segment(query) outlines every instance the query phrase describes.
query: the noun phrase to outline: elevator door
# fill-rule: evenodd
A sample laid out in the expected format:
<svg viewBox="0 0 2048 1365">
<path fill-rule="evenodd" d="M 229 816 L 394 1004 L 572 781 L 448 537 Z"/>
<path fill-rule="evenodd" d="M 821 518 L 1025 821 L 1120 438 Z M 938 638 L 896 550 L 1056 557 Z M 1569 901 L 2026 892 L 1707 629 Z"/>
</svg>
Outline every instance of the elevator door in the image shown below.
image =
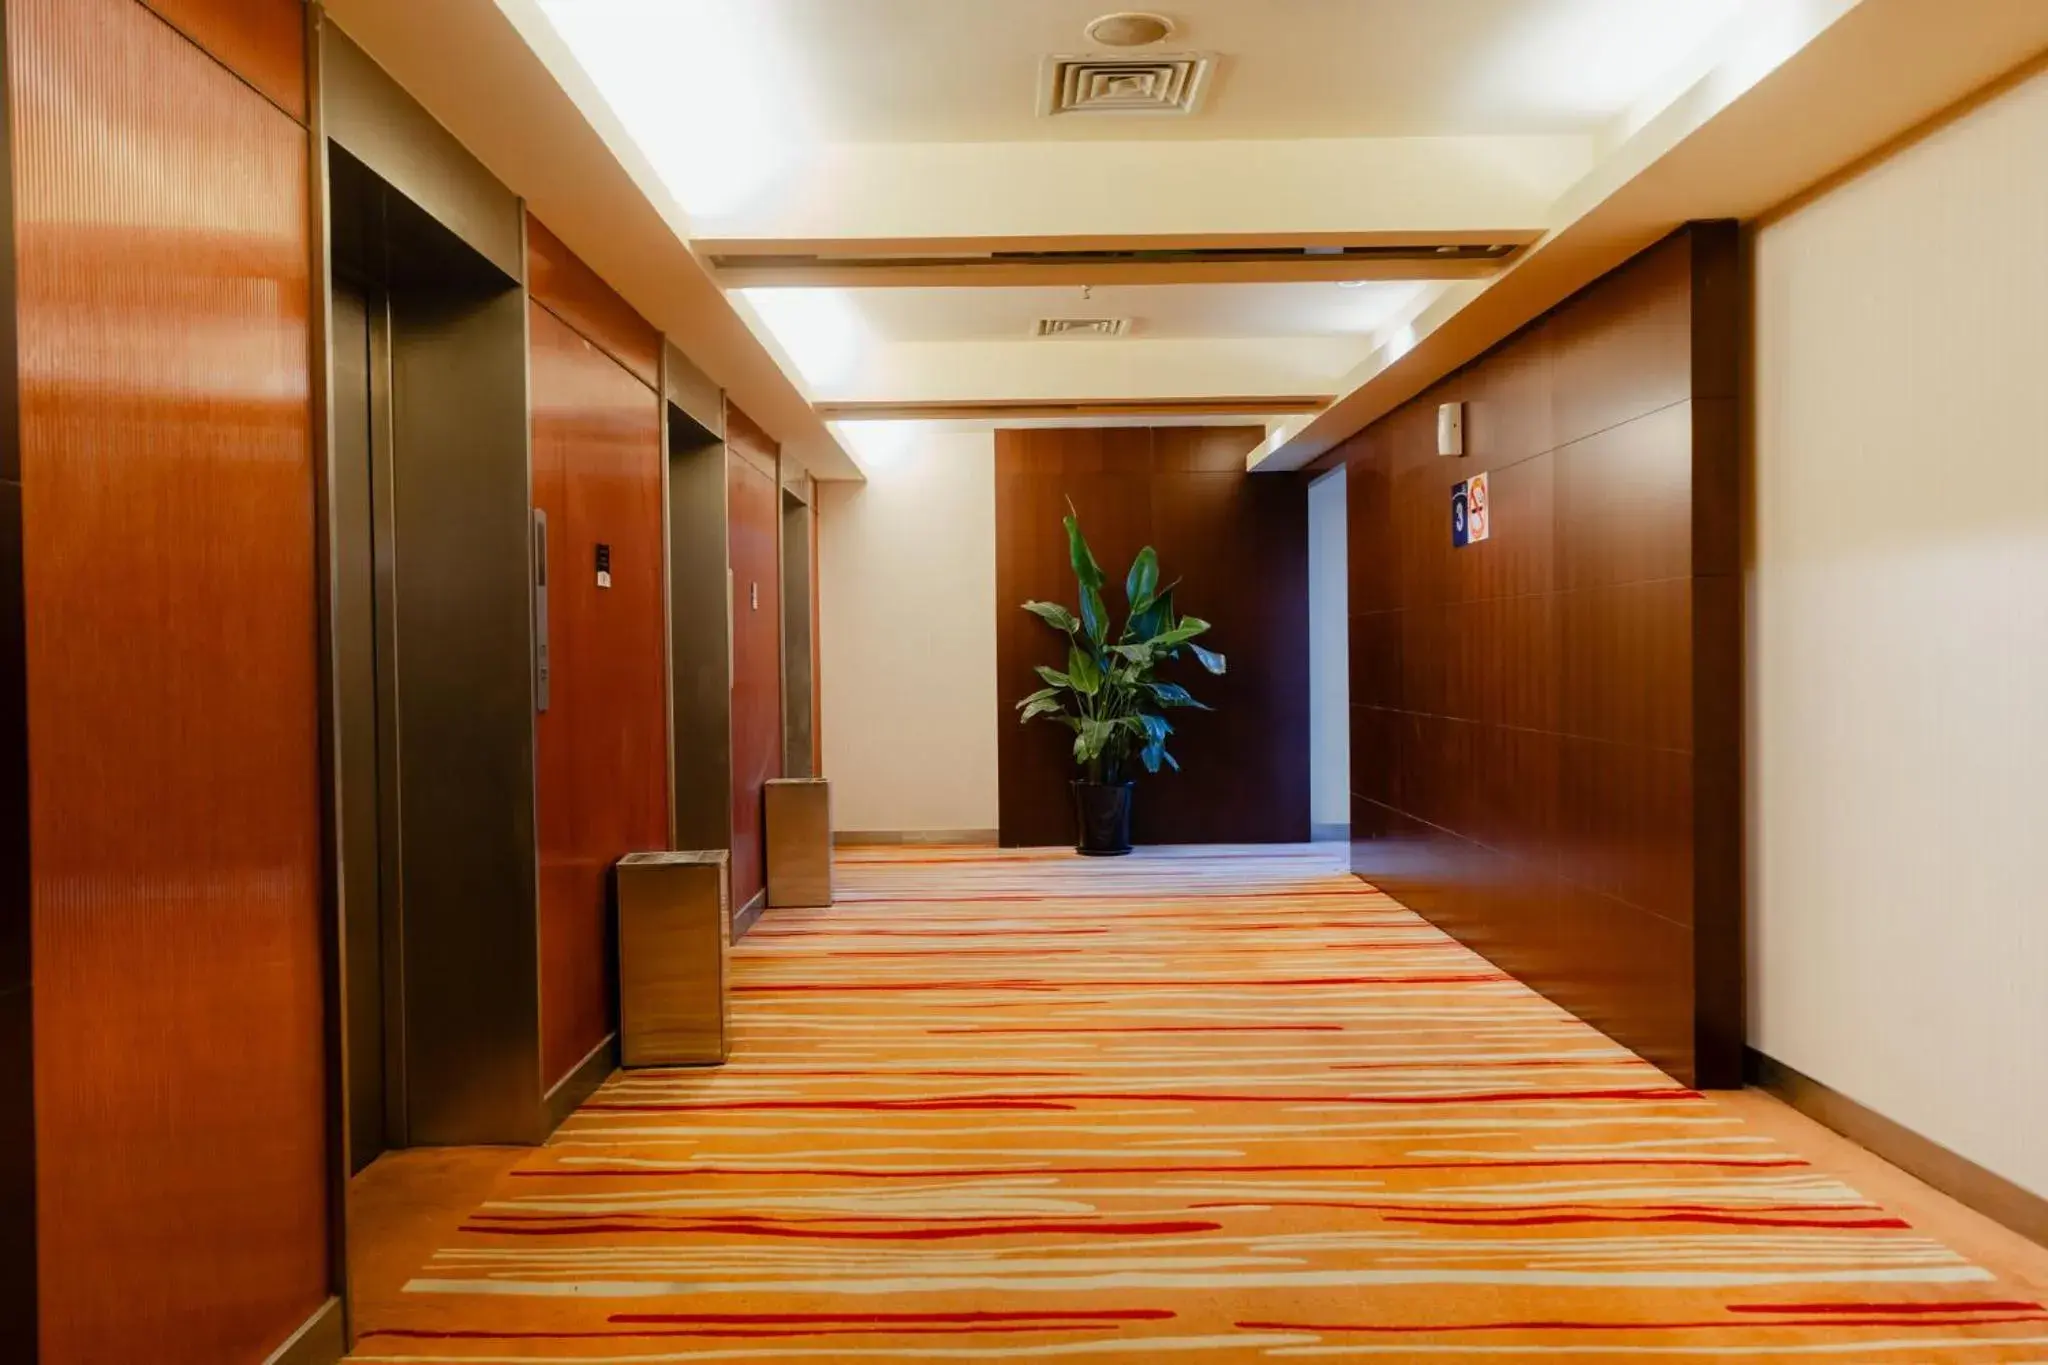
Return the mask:
<svg viewBox="0 0 2048 1365">
<path fill-rule="evenodd" d="M 387 1148 L 403 1144 L 402 1101 L 390 1070 L 400 1021 L 387 1019 L 396 983 L 385 884 L 387 813 L 379 797 L 387 782 L 381 763 L 380 716 L 384 714 L 378 538 L 377 434 L 390 426 L 378 420 L 379 403 L 388 401 L 388 386 L 377 378 L 386 330 L 378 325 L 382 296 L 336 281 L 333 308 L 333 548 L 340 882 L 346 974 L 344 1013 L 347 1033 L 350 1172 L 360 1171 Z"/>
</svg>

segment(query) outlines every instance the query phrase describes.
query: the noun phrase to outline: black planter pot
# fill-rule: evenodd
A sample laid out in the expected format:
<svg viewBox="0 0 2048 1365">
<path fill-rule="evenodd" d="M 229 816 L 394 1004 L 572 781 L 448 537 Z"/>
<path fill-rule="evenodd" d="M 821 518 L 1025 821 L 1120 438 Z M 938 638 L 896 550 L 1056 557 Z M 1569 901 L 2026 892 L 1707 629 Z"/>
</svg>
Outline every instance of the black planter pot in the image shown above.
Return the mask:
<svg viewBox="0 0 2048 1365">
<path fill-rule="evenodd" d="M 1120 856 L 1131 852 L 1131 817 L 1134 783 L 1099 784 L 1075 779 L 1071 784 L 1076 808 L 1078 833 L 1077 852 L 1085 856 Z"/>
</svg>

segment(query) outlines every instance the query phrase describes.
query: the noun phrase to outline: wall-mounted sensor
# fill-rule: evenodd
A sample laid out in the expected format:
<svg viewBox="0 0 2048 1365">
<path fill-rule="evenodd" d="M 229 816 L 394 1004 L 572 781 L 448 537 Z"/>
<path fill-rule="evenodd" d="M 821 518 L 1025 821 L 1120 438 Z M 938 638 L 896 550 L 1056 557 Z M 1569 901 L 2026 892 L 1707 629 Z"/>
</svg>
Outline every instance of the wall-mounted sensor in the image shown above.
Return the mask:
<svg viewBox="0 0 2048 1365">
<path fill-rule="evenodd" d="M 596 576 L 597 586 L 601 589 L 609 589 L 612 585 L 611 562 L 611 547 L 605 543 L 598 543 L 596 547 Z"/>
<path fill-rule="evenodd" d="M 1438 412 L 1437 437 L 1438 455 L 1448 457 L 1462 457 L 1465 453 L 1464 427 L 1465 407 L 1464 402 L 1447 402 L 1439 405 Z"/>
</svg>

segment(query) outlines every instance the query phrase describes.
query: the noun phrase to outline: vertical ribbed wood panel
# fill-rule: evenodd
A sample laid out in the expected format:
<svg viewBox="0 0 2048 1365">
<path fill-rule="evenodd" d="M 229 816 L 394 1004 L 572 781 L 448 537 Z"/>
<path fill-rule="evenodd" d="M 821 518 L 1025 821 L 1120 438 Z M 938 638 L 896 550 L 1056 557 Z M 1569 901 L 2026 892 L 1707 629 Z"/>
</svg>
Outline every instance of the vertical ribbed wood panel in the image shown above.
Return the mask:
<svg viewBox="0 0 2048 1365">
<path fill-rule="evenodd" d="M 668 842 L 662 530 L 662 408 L 655 392 L 537 302 L 530 309 L 534 501 L 548 514 L 550 545 L 551 706 L 537 718 L 542 1060 L 546 1084 L 562 1081 L 611 1031 L 614 1013 L 608 886 L 609 867 L 627 852 L 663 850 Z M 610 546 L 611 587 L 598 587 L 594 555 L 600 543 Z"/>
<path fill-rule="evenodd" d="M 7 6 L 18 248 L 32 833 L 35 1068 L 42 1359 L 48 1365 L 133 1361 L 204 1365 L 260 1361 L 321 1304 L 329 1288 L 309 362 L 306 137 L 298 125 L 134 0 L 11 0 Z"/>
<path fill-rule="evenodd" d="M 144 0 L 150 7 L 302 123 L 307 117 L 305 0 Z"/>
</svg>

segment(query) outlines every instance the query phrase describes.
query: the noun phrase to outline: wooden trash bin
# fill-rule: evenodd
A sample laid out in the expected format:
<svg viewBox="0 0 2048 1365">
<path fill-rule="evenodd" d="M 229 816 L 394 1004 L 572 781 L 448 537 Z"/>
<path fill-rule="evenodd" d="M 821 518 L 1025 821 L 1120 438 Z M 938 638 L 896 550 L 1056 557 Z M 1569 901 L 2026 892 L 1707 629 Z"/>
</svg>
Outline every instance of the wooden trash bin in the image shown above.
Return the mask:
<svg viewBox="0 0 2048 1365">
<path fill-rule="evenodd" d="M 637 853 L 623 858 L 616 865 L 619 939 L 620 1056 L 624 1067 L 719 1064 L 728 1057 L 730 1013 L 726 958 L 730 937 L 728 853 L 722 851 Z"/>
<path fill-rule="evenodd" d="M 765 794 L 768 907 L 818 907 L 832 904 L 832 830 L 829 780 L 822 778 L 769 779 Z"/>
</svg>

